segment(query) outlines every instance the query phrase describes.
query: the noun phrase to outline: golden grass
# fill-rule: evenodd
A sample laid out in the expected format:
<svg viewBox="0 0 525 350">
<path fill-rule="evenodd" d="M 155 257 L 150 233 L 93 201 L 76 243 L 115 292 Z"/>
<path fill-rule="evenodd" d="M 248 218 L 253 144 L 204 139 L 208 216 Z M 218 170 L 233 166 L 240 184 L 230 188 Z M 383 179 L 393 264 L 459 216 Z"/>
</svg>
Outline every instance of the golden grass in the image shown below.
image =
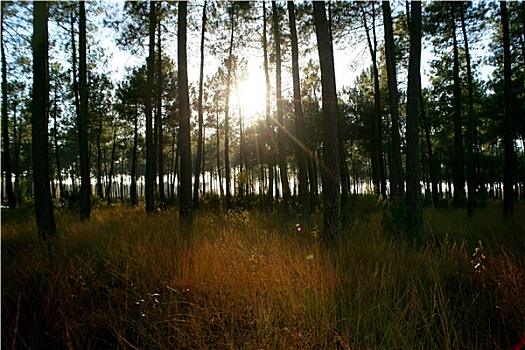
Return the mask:
<svg viewBox="0 0 525 350">
<path fill-rule="evenodd" d="M 494 225 L 488 221 L 497 219 L 496 208 L 488 208 L 473 221 L 455 212 L 427 212 L 426 219 L 429 242 L 417 244 L 383 232 L 380 211 L 345 231 L 345 240 L 341 246 L 328 248 L 319 241 L 315 216 L 311 223 L 303 223 L 299 233 L 294 218 L 254 212 L 232 212 L 225 215 L 206 211 L 196 215 L 190 242 L 181 244 L 177 213 L 170 212 L 147 216 L 142 209 L 117 208 L 95 210 L 90 222 L 81 222 L 66 211 L 56 213 L 61 238 L 48 249 L 38 243 L 32 217 L 28 214 L 20 218 L 7 216 L 2 223 L 2 348 L 24 348 L 205 349 L 368 349 L 372 348 L 403 349 L 509 348 L 525 334 L 524 259 L 513 247 L 497 244 L 499 232 L 516 231 L 516 239 L 501 238 L 499 242 L 523 242 L 524 222 Z"/>
</svg>

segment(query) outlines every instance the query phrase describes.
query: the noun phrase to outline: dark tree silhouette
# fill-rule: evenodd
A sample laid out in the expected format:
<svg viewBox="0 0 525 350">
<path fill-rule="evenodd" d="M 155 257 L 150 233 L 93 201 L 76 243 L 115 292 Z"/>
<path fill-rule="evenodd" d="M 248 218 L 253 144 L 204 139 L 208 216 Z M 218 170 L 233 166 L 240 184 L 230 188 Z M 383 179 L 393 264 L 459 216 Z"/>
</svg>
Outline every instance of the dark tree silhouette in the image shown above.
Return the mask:
<svg viewBox="0 0 525 350">
<path fill-rule="evenodd" d="M 295 121 L 296 131 L 296 145 L 299 173 L 298 177 L 299 183 L 299 198 L 300 210 L 303 217 L 308 217 L 309 213 L 308 175 L 307 162 L 308 152 L 306 146 L 306 129 L 301 99 L 299 68 L 298 42 L 295 15 L 295 6 L 293 1 L 287 2 L 289 16 L 291 40 L 292 58 L 292 66 L 294 102 Z"/>
<path fill-rule="evenodd" d="M 313 6 L 320 66 L 321 71 L 323 122 L 323 152 L 321 172 L 322 178 L 323 216 L 323 233 L 324 239 L 328 242 L 339 242 L 341 238 L 340 211 L 340 196 L 338 159 L 337 102 L 334 64 L 334 60 L 329 31 L 328 22 L 326 18 L 325 7 L 325 3 L 321 1 L 314 1 Z"/>
<path fill-rule="evenodd" d="M 423 233 L 423 226 L 421 202 L 421 198 L 419 162 L 419 128 L 421 85 L 421 79 L 420 74 L 422 22 L 421 15 L 421 2 L 415 1 L 411 3 L 410 42 L 410 51 L 408 77 L 407 100 L 406 144 L 406 174 L 407 222 L 407 233 L 411 236 L 421 236 Z"/>
<path fill-rule="evenodd" d="M 286 132 L 284 128 L 284 111 L 282 94 L 281 79 L 282 62 L 281 55 L 281 38 L 279 20 L 277 5 L 275 1 L 272 1 L 272 11 L 273 27 L 275 43 L 276 77 L 276 99 L 277 115 L 278 133 L 277 137 L 278 149 L 278 157 L 281 181 L 283 202 L 284 206 L 290 211 L 291 210 L 290 203 L 290 191 L 287 167 L 287 163 L 285 153 L 285 144 Z"/>
<path fill-rule="evenodd" d="M 91 191 L 91 178 L 88 153 L 88 120 L 88 100 L 87 77 L 87 61 L 86 32 L 86 25 L 85 2 L 80 0 L 79 15 L 79 82 L 80 104 L 80 112 L 78 115 L 77 123 L 79 139 L 80 165 L 81 171 L 80 215 L 83 220 L 89 220 L 91 213 L 91 205 L 90 201 Z"/>
<path fill-rule="evenodd" d="M 266 87 L 266 107 L 265 111 L 266 118 L 267 136 L 268 134 L 271 141 L 273 138 L 273 125 L 271 117 L 271 103 L 270 99 L 271 89 L 269 73 L 267 33 L 267 24 L 266 5 L 264 0 L 263 1 L 263 38 L 262 42 L 264 59 L 264 67 Z M 267 195 L 268 199 L 268 203 L 270 207 L 273 205 L 274 193 L 273 189 L 274 169 L 274 163 L 273 150 L 268 156 L 268 193 Z"/>
<path fill-rule="evenodd" d="M 207 19 L 206 16 L 207 2 L 205 1 L 203 5 L 201 34 L 200 55 L 199 89 L 198 94 L 198 102 L 197 106 L 198 114 L 198 131 L 197 152 L 195 166 L 195 171 L 193 195 L 193 205 L 194 209 L 197 209 L 199 205 L 199 180 L 201 172 L 204 173 L 204 167 L 201 168 L 201 164 L 203 151 L 203 110 L 203 91 L 204 69 L 204 53 L 205 43 L 206 23 Z"/>
<path fill-rule="evenodd" d="M 155 39 L 156 17 L 156 1 L 150 1 L 149 26 L 149 54 L 147 64 L 147 80 L 145 98 L 146 128 L 146 163 L 145 186 L 145 196 L 146 212 L 150 213 L 155 210 L 154 200 L 155 164 L 155 152 L 153 136 L 153 108 L 152 104 L 153 92 L 153 87 L 155 56 Z"/>
<path fill-rule="evenodd" d="M 183 232 L 187 233 L 192 221 L 192 194 L 191 179 L 192 175 L 191 156 L 190 133 L 190 112 L 188 83 L 187 60 L 187 50 L 186 46 L 187 42 L 187 2 L 179 1 L 178 24 L 178 74 L 179 102 L 179 120 L 180 124 L 179 133 L 180 163 L 180 217 L 183 228 Z"/>
<path fill-rule="evenodd" d="M 32 117 L 32 144 L 33 166 L 33 176 L 36 220 L 39 237 L 43 242 L 51 238 L 56 237 L 56 227 L 50 190 L 50 181 L 48 163 L 48 131 L 47 129 L 48 119 L 48 26 L 47 22 L 48 16 L 48 2 L 34 2 L 33 17 L 33 94 Z"/>
<path fill-rule="evenodd" d="M 400 145 L 398 97 L 394 38 L 393 33 L 393 28 L 390 5 L 389 1 L 383 1 L 382 4 L 384 23 L 385 39 L 385 50 L 389 97 L 391 121 L 391 131 L 392 143 L 390 156 L 391 158 L 390 181 L 391 197 L 395 203 L 404 195 L 403 172 Z"/>
<path fill-rule="evenodd" d="M 1 88 L 2 92 L 2 104 L 1 108 L 3 149 L 2 152 L 2 167 L 5 173 L 5 185 L 9 208 L 12 209 L 16 208 L 16 200 L 13 189 L 11 165 L 10 144 L 8 129 L 7 85 L 7 66 L 4 45 L 4 14 L 5 2 L 2 2 L 0 12 L 1 19 L 0 20 L 0 34 L 1 56 L 2 84 Z"/>
<path fill-rule="evenodd" d="M 504 87 L 504 101 L 505 105 L 504 120 L 504 147 L 505 153 L 504 157 L 503 202 L 503 212 L 506 217 L 512 216 L 514 207 L 514 198 L 513 181 L 515 176 L 514 171 L 514 163 L 515 159 L 514 150 L 514 131 L 512 85 L 511 76 L 512 78 L 511 65 L 510 38 L 509 29 L 509 21 L 506 1 L 500 1 L 501 13 L 501 19 L 503 31 Z"/>
<path fill-rule="evenodd" d="M 453 118 L 454 128 L 454 164 L 453 168 L 454 178 L 454 192 L 453 199 L 454 205 L 458 206 L 461 200 L 465 195 L 465 190 L 464 185 L 465 183 L 463 147 L 463 134 L 461 116 L 461 89 L 459 71 L 459 49 L 456 34 L 456 22 L 455 3 L 451 2 L 450 5 L 450 18 L 452 31 L 453 49 L 453 76 L 454 86 L 453 90 L 454 108 L 454 114 Z"/>
</svg>

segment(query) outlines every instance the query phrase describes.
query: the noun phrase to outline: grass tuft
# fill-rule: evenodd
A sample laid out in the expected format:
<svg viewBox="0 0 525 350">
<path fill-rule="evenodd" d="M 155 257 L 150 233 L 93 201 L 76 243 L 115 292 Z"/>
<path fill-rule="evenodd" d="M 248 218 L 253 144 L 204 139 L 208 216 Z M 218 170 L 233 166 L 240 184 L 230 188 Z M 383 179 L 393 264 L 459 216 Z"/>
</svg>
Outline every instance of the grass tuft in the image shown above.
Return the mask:
<svg viewBox="0 0 525 350">
<path fill-rule="evenodd" d="M 287 349 L 338 348 L 342 349 L 397 348 L 455 349 L 460 348 L 512 348 L 525 336 L 525 262 L 522 254 L 525 240 L 524 207 L 519 205 L 514 222 L 503 222 L 497 204 L 490 204 L 470 219 L 465 213 L 450 209 L 425 212 L 426 240 L 414 242 L 385 231 L 379 202 L 364 218 L 353 218 L 345 231 L 342 246 L 328 248 L 319 241 L 319 217 L 304 222 L 274 214 L 233 210 L 225 215 L 209 211 L 196 214 L 191 241 L 182 245 L 177 213 L 169 212 L 147 215 L 142 210 L 123 207 L 97 208 L 89 222 L 83 222 L 66 210 L 57 212 L 57 223 L 61 237 L 47 248 L 39 244 L 31 211 L 2 212 L 2 348 L 125 349 Z"/>
</svg>

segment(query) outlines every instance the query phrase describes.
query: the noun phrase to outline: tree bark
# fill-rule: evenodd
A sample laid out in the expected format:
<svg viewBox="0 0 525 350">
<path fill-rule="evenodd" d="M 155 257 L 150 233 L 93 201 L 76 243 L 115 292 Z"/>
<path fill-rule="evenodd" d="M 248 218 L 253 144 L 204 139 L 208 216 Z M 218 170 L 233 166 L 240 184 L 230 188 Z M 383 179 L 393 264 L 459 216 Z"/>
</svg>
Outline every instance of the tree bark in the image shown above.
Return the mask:
<svg viewBox="0 0 525 350">
<path fill-rule="evenodd" d="M 147 78 L 145 98 L 146 128 L 146 163 L 145 186 L 145 195 L 146 213 L 151 213 L 155 210 L 154 199 L 155 165 L 155 156 L 156 158 L 153 136 L 153 110 L 152 106 L 153 90 L 153 84 L 155 60 L 155 39 L 156 17 L 156 1 L 150 1 L 149 26 L 149 55 L 147 63 Z"/>
<path fill-rule="evenodd" d="M 55 156 L 56 163 L 57 169 L 57 178 L 59 182 L 59 196 L 61 201 L 64 202 L 64 189 L 62 175 L 58 141 L 58 118 L 57 113 L 58 115 L 57 96 L 58 93 L 57 88 L 57 82 L 55 82 L 54 104 L 53 119 L 54 124 L 53 132 L 53 136 Z"/>
<path fill-rule="evenodd" d="M 454 87 L 453 91 L 454 101 L 454 119 L 453 121 L 454 127 L 454 189 L 453 202 L 455 206 L 458 206 L 465 195 L 465 179 L 464 170 L 463 147 L 463 141 L 461 117 L 461 90 L 459 72 L 459 52 L 456 34 L 455 7 L 455 3 L 451 2 L 451 18 L 453 47 L 453 75 Z"/>
<path fill-rule="evenodd" d="M 323 234 L 324 238 L 327 242 L 340 243 L 341 239 L 340 210 L 340 199 L 338 158 L 337 105 L 336 86 L 335 79 L 334 60 L 329 31 L 325 10 L 325 3 L 320 1 L 313 2 L 314 15 L 321 73 L 321 77 L 323 101 L 323 164 L 322 168 L 323 222 Z"/>
<path fill-rule="evenodd" d="M 179 1 L 178 26 L 178 76 L 179 98 L 179 118 L 180 122 L 179 135 L 180 160 L 181 164 L 180 171 L 180 190 L 179 194 L 180 202 L 180 208 L 181 230 L 186 237 L 189 233 L 192 222 L 192 189 L 191 185 L 192 177 L 191 151 L 190 138 L 190 112 L 188 83 L 187 60 L 187 50 L 186 46 L 187 42 L 187 2 Z"/>
<path fill-rule="evenodd" d="M 298 176 L 299 186 L 298 186 L 300 210 L 303 217 L 308 219 L 309 213 L 308 175 L 307 160 L 308 151 L 306 139 L 306 130 L 302 106 L 301 97 L 299 66 L 298 40 L 297 36 L 295 14 L 295 7 L 293 1 L 287 1 L 289 17 L 291 38 L 292 54 L 292 73 L 293 77 L 294 105 L 296 133 L 296 148 L 299 172 Z"/>
<path fill-rule="evenodd" d="M 48 26 L 47 22 L 48 14 L 48 7 L 47 2 L 34 2 L 33 41 L 33 87 L 32 134 L 33 176 L 36 220 L 39 238 L 43 241 L 56 237 L 57 233 L 50 191 L 50 183 L 48 163 L 48 92 Z"/>
<path fill-rule="evenodd" d="M 280 171 L 283 202 L 284 206 L 291 212 L 289 181 L 287 171 L 287 165 L 285 151 L 285 144 L 286 133 L 284 123 L 284 111 L 281 87 L 281 45 L 279 21 L 276 2 L 272 0 L 272 8 L 273 28 L 275 40 L 276 60 L 276 101 L 277 113 L 278 133 L 277 137 L 278 145 L 278 157 Z"/>
<path fill-rule="evenodd" d="M 102 113 L 100 110 L 98 114 L 98 119 L 99 123 L 98 128 L 96 144 L 97 150 L 97 174 L 96 195 L 101 199 L 103 199 L 104 195 L 103 196 L 102 174 L 102 151 L 101 138 L 103 130 L 103 126 Z"/>
<path fill-rule="evenodd" d="M 381 130 L 382 119 L 381 114 L 381 98 L 379 80 L 379 73 L 377 63 L 377 47 L 375 31 L 375 22 L 373 17 L 372 33 L 374 40 L 372 41 L 366 18 L 367 17 L 363 6 L 362 9 L 363 21 L 367 38 L 368 45 L 371 56 L 374 81 L 374 116 L 371 123 L 372 127 L 372 155 L 371 159 L 372 167 L 372 174 L 374 186 L 374 192 L 378 195 L 382 195 L 384 199 L 386 196 L 386 187 L 383 162 L 382 157 Z M 373 2 L 371 6 L 375 6 Z"/>
<path fill-rule="evenodd" d="M 195 172 L 193 195 L 193 205 L 194 209 L 198 209 L 199 205 L 199 183 L 201 171 L 204 175 L 204 168 L 201 169 L 201 162 L 203 151 L 203 91 L 204 69 L 204 52 L 205 46 L 206 20 L 206 12 L 207 2 L 205 1 L 203 5 L 201 34 L 200 55 L 199 89 L 198 94 L 198 103 L 197 107 L 198 113 L 198 134 L 197 151 L 195 167 Z"/>
<path fill-rule="evenodd" d="M 514 197 L 513 184 L 515 175 L 514 172 L 515 157 L 514 142 L 514 112 L 513 108 L 511 60 L 510 44 L 509 21 L 506 1 L 500 1 L 501 11 L 501 18 L 503 30 L 504 81 L 504 97 L 505 101 L 504 124 L 504 156 L 503 193 L 503 212 L 505 217 L 511 217 L 514 211 Z"/>
<path fill-rule="evenodd" d="M 423 235 L 423 223 L 421 203 L 420 175 L 419 146 L 419 126 L 420 106 L 421 84 L 420 70 L 421 52 L 421 28 L 422 24 L 421 13 L 421 2 L 415 0 L 411 4 L 410 49 L 407 96 L 406 146 L 406 164 L 407 170 L 406 174 L 407 186 L 406 190 L 407 206 L 407 232 L 409 236 L 417 237 Z"/>
<path fill-rule="evenodd" d="M 88 151 L 88 120 L 88 99 L 87 76 L 87 56 L 86 33 L 86 24 L 85 1 L 80 1 L 79 26 L 79 82 L 80 104 L 80 113 L 78 116 L 78 127 L 81 176 L 80 215 L 83 220 L 89 220 L 91 212 L 91 205 L 90 201 L 91 191 L 91 181 Z"/>
<path fill-rule="evenodd" d="M 267 22 L 265 1 L 263 0 L 263 43 L 264 65 L 266 88 L 266 112 L 267 144 L 265 145 L 265 149 L 270 148 L 266 155 L 268 166 L 268 192 L 267 196 L 268 200 L 268 205 L 270 208 L 273 206 L 274 196 L 273 186 L 274 166 L 273 149 L 271 148 L 273 145 L 273 124 L 271 118 L 271 103 L 270 98 L 271 90 L 269 74 L 269 70 L 267 46 Z"/>
<path fill-rule="evenodd" d="M 138 137 L 138 113 L 137 108 L 135 105 L 134 128 L 134 133 L 132 153 L 132 158 L 131 171 L 130 178 L 131 176 L 130 193 L 130 199 L 132 206 L 137 205 L 138 201 L 137 188 L 137 172 L 136 167 L 137 169 L 137 159 Z"/>
<path fill-rule="evenodd" d="M 230 33 L 229 52 L 227 64 L 227 84 L 226 91 L 225 114 L 225 124 L 224 128 L 225 134 L 224 148 L 225 166 L 226 192 L 226 210 L 232 209 L 231 188 L 231 175 L 229 155 L 229 109 L 231 89 L 231 85 L 233 62 L 233 44 L 235 24 L 235 9 L 233 8 L 234 4 L 231 4 L 232 7 L 230 15 Z"/>
<path fill-rule="evenodd" d="M 1 2 L 0 34 L 1 56 L 2 84 L 1 88 L 2 92 L 2 130 L 3 148 L 2 155 L 3 167 L 5 174 L 5 184 L 8 203 L 7 203 L 10 209 L 16 209 L 16 199 L 13 188 L 11 164 L 10 144 L 8 128 L 7 83 L 7 67 L 4 44 L 4 11 L 5 3 Z"/>
<path fill-rule="evenodd" d="M 421 96 L 421 105 L 420 103 L 422 124 L 424 128 L 425 134 L 425 138 L 427 150 L 429 166 L 431 182 L 431 187 L 433 203 L 434 208 L 437 209 L 439 208 L 439 202 L 440 196 L 438 190 L 438 179 L 436 166 L 436 162 L 433 151 L 432 146 L 430 135 L 430 131 L 423 102 L 423 96 Z"/>
<path fill-rule="evenodd" d="M 391 157 L 390 181 L 391 197 L 394 203 L 404 196 L 403 171 L 400 146 L 399 119 L 398 94 L 395 55 L 395 50 L 391 12 L 389 1 L 382 1 L 384 23 L 385 39 L 385 51 L 388 83 L 389 99 L 391 119 L 391 129 L 392 145 L 390 159 Z"/>
<path fill-rule="evenodd" d="M 461 24 L 465 48 L 467 74 L 468 94 L 468 121 L 467 144 L 467 177 L 468 193 L 467 210 L 469 215 L 473 215 L 475 202 L 476 190 L 477 186 L 475 176 L 474 151 L 476 146 L 476 124 L 473 105 L 474 104 L 472 75 L 471 66 L 471 61 L 468 40 L 463 4 L 462 0 L 459 4 L 460 10 Z"/>
<path fill-rule="evenodd" d="M 164 143 L 162 109 L 163 80 L 162 69 L 162 52 L 161 29 L 161 21 L 159 16 L 157 27 L 157 63 L 156 67 L 157 71 L 157 111 L 156 115 L 157 117 L 156 121 L 157 133 L 157 144 L 158 158 L 157 162 L 158 168 L 158 181 L 159 201 L 161 209 L 166 209 L 166 204 L 164 180 Z"/>
<path fill-rule="evenodd" d="M 116 125 L 113 125 L 113 133 L 112 150 L 111 154 L 110 167 L 108 183 L 106 195 L 108 205 L 112 204 L 111 203 L 111 197 L 112 183 L 114 170 L 114 166 L 116 149 L 116 143 L 117 129 Z"/>
</svg>

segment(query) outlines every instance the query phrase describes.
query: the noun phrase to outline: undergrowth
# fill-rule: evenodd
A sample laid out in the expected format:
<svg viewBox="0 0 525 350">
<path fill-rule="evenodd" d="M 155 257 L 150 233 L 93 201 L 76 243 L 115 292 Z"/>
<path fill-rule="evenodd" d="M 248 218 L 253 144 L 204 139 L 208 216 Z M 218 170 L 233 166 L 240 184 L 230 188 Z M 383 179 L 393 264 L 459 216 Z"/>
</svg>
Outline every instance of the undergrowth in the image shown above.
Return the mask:
<svg viewBox="0 0 525 350">
<path fill-rule="evenodd" d="M 426 240 L 416 242 L 384 232 L 381 207 L 353 221 L 344 230 L 344 241 L 340 246 L 327 248 L 319 239 L 320 218 L 314 216 L 308 223 L 276 213 L 233 211 L 226 214 L 210 211 L 196 213 L 190 242 L 182 244 L 179 234 L 178 215 L 171 211 L 146 216 L 142 208 L 113 207 L 96 209 L 90 222 L 81 222 L 67 210 L 57 211 L 57 224 L 61 237 L 46 247 L 37 240 L 34 219 L 30 211 L 2 212 L 2 348 L 9 349 L 103 349 L 407 349 L 514 348 L 525 335 L 525 263 L 523 255 L 525 208 L 518 206 L 514 222 L 503 222 L 496 203 L 479 211 L 470 219 L 460 210 L 425 211 Z"/>
</svg>

